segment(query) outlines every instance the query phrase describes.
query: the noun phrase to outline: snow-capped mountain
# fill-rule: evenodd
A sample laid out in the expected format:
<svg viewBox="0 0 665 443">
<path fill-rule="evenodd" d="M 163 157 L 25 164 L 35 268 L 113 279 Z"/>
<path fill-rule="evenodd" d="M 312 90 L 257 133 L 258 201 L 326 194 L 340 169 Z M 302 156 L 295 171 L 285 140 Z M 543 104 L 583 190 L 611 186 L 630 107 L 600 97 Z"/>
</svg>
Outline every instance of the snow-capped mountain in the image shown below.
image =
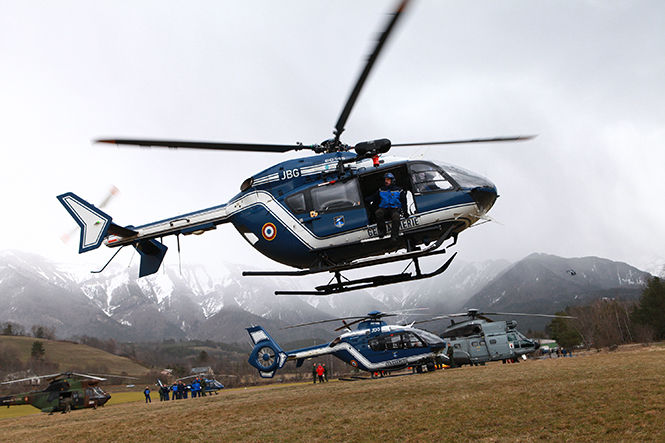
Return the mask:
<svg viewBox="0 0 665 443">
<path fill-rule="evenodd" d="M 282 326 L 341 316 L 362 315 L 372 310 L 389 311 L 413 308 L 428 308 L 431 314 L 460 311 L 464 306 L 484 309 L 553 312 L 563 307 L 618 290 L 638 292 L 649 275 L 625 264 L 597 258 L 566 259 L 542 254 L 534 254 L 514 264 L 500 260 L 475 263 L 454 262 L 446 273 L 431 279 L 330 296 L 286 297 L 274 296 L 274 289 L 309 289 L 326 281 L 330 276 L 322 274 L 305 278 L 243 277 L 240 266 L 230 264 L 213 270 L 200 266 L 166 267 L 153 275 L 138 280 L 137 269 L 111 265 L 101 274 L 92 274 L 86 269 L 52 263 L 40 256 L 14 251 L 2 251 L 0 255 L 0 302 L 4 308 L 0 313 L 0 322 L 11 321 L 29 328 L 36 323 L 56 327 L 56 335 L 63 338 L 85 335 L 128 341 L 160 341 L 164 339 L 196 338 L 232 342 L 246 342 L 247 338 L 244 328 L 252 324 L 261 324 L 270 328 L 273 335 L 282 340 L 299 340 L 305 331 L 281 330 Z M 311 338 L 330 339 L 333 329 L 309 327 L 305 335 Z M 570 269 L 577 270 L 574 278 L 566 271 Z"/>
</svg>

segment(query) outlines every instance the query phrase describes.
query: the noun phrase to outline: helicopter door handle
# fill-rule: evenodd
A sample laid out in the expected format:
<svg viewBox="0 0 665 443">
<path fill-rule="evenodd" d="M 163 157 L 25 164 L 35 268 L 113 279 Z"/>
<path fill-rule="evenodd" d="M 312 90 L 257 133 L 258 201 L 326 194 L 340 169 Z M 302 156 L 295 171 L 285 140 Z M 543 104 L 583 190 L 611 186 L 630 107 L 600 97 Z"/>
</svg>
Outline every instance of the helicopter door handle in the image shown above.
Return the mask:
<svg viewBox="0 0 665 443">
<path fill-rule="evenodd" d="M 190 219 L 188 218 L 182 218 L 178 219 L 170 221 L 170 226 L 173 227 L 178 223 L 184 222 L 184 224 L 188 224 L 190 223 Z"/>
</svg>

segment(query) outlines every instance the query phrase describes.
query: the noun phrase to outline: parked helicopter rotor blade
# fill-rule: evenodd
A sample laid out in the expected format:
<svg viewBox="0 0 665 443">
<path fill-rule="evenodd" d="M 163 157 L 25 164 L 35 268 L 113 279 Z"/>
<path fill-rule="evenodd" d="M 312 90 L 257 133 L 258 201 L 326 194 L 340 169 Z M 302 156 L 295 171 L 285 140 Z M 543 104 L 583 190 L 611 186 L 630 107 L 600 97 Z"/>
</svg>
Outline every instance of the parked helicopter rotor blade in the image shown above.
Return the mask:
<svg viewBox="0 0 665 443">
<path fill-rule="evenodd" d="M 78 376 L 92 379 L 100 381 L 105 381 L 108 379 L 104 378 L 95 376 L 89 374 L 85 374 L 73 372 L 70 373 L 70 374 Z"/>
<path fill-rule="evenodd" d="M 19 379 L 15 380 L 7 381 L 0 383 L 0 385 L 10 384 L 39 379 L 46 378 L 53 378 L 61 375 L 63 374 L 59 373 L 57 374 L 52 374 L 40 376 L 36 376 Z"/>
<path fill-rule="evenodd" d="M 468 139 L 444 141 L 424 142 L 402 143 L 392 143 L 391 146 L 394 147 L 423 146 L 436 145 L 461 144 L 483 143 L 496 142 L 524 141 L 530 140 L 536 137 L 536 135 L 529 135 L 527 136 L 499 137 L 491 138 Z"/>
<path fill-rule="evenodd" d="M 262 152 L 271 152 L 282 153 L 294 150 L 298 150 L 307 149 L 316 150 L 318 145 L 304 145 L 300 144 L 288 145 L 261 144 L 241 143 L 211 142 L 178 141 L 172 140 L 129 139 L 98 139 L 93 142 L 100 143 L 123 145 L 130 145 L 146 147 L 164 147 L 176 149 L 194 149 L 217 150 L 239 151 Z"/>
<path fill-rule="evenodd" d="M 117 378 L 126 379 L 139 380 L 139 378 L 137 377 L 128 376 L 124 375 L 104 374 L 90 374 L 99 377 L 106 377 Z M 76 375 L 80 375 L 82 374 L 78 374 Z M 85 375 L 88 376 L 90 375 Z"/>
<path fill-rule="evenodd" d="M 364 318 L 360 318 L 349 323 L 344 323 L 343 326 L 337 327 L 339 328 L 334 329 L 334 331 L 338 331 L 346 329 L 350 329 L 350 326 L 352 326 L 365 320 L 367 320 L 372 319 L 369 317 L 362 317 Z"/>
<path fill-rule="evenodd" d="M 571 319 L 575 319 L 578 317 L 559 315 L 538 314 L 526 313 L 519 313 L 497 312 L 483 312 L 477 314 L 482 315 L 498 315 L 521 316 L 541 317 L 550 318 L 558 318 Z"/>
<path fill-rule="evenodd" d="M 382 312 L 377 312 L 361 316 L 357 316 L 343 317 L 299 324 L 291 325 L 280 329 L 287 329 L 331 322 L 351 320 L 356 320 L 351 323 L 346 323 L 340 328 L 335 330 L 345 329 L 349 325 L 355 324 L 364 320 L 393 316 L 395 316 L 414 311 L 419 311 L 429 309 L 427 308 L 412 308 L 408 309 L 405 309 L 398 311 L 386 313 Z M 423 314 L 408 314 L 411 315 L 425 315 Z"/>
<path fill-rule="evenodd" d="M 406 6 L 410 0 L 402 0 L 390 19 L 385 29 L 380 35 L 372 52 L 369 56 L 363 70 L 360 75 L 340 115 L 336 124 L 334 133 L 335 137 L 335 142 L 338 142 L 343 131 L 344 131 L 346 122 L 366 80 L 386 41 Z"/>
<path fill-rule="evenodd" d="M 289 329 L 293 328 L 318 324 L 348 320 L 363 319 L 368 317 L 366 316 L 353 316 L 351 317 L 344 317 L 324 320 L 305 323 L 287 326 L 280 329 Z"/>
</svg>

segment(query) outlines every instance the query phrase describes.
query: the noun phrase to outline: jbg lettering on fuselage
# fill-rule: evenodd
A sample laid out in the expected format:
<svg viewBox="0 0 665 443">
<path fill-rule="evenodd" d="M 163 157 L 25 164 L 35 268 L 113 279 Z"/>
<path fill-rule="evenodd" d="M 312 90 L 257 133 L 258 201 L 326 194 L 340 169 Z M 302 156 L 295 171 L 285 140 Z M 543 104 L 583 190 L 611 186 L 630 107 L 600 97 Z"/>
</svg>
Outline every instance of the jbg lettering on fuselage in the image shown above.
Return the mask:
<svg viewBox="0 0 665 443">
<path fill-rule="evenodd" d="M 400 225 L 400 229 L 403 230 L 419 226 L 419 217 L 415 216 L 411 216 L 411 217 L 401 220 Z M 370 238 L 378 236 L 377 228 L 374 226 L 369 227 L 367 231 Z M 390 222 L 386 222 L 387 232 L 390 232 L 392 223 Z"/>
<path fill-rule="evenodd" d="M 295 178 L 300 176 L 300 170 L 296 168 L 296 169 L 282 171 L 282 176 L 281 174 L 280 180 L 285 180 Z"/>
</svg>

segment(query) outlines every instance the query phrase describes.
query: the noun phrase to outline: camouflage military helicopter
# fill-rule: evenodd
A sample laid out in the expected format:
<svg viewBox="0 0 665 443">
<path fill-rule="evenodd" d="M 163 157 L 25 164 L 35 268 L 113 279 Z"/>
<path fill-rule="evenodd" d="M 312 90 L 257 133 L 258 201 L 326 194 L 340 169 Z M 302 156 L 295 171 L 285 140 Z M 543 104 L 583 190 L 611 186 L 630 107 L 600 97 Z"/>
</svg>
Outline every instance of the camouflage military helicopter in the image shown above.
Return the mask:
<svg viewBox="0 0 665 443">
<path fill-rule="evenodd" d="M 410 325 L 449 318 L 451 323 L 440 336 L 446 343 L 445 355 L 450 355 L 448 350 L 452 348 L 452 358 L 455 366 L 484 364 L 489 361 L 511 361 L 518 362 L 519 358 L 535 351 L 540 347 L 538 342 L 528 338 L 516 329 L 518 322 L 514 320 L 494 321 L 487 315 L 512 316 L 524 316 L 554 318 L 575 318 L 568 316 L 541 314 L 497 312 L 480 312 L 476 309 L 470 309 L 465 313 L 459 313 L 440 315 L 427 320 L 415 321 Z M 465 318 L 464 320 L 455 322 L 454 318 Z"/>
<path fill-rule="evenodd" d="M 0 405 L 9 407 L 11 406 L 28 404 L 44 412 L 52 413 L 57 412 L 67 413 L 73 409 L 96 408 L 105 404 L 112 397 L 100 387 L 99 383 L 106 380 L 105 378 L 72 372 L 66 372 L 35 377 L 31 377 L 0 383 L 4 385 L 42 379 L 50 379 L 49 385 L 43 390 L 35 391 L 0 397 Z"/>
</svg>

